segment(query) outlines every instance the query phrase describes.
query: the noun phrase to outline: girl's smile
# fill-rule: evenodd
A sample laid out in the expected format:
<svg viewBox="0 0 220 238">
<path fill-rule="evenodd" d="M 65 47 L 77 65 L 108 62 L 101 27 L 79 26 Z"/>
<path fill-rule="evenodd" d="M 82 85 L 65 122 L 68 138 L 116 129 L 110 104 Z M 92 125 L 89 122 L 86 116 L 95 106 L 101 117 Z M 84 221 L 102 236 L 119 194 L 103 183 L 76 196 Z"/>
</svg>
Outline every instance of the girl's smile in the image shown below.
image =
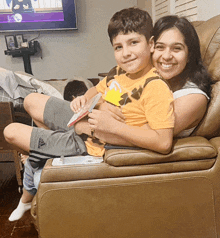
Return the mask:
<svg viewBox="0 0 220 238">
<path fill-rule="evenodd" d="M 188 59 L 188 49 L 185 43 L 184 38 L 180 31 L 176 28 L 172 28 L 163 32 L 161 35 L 151 48 L 151 52 L 153 53 L 152 58 L 154 66 L 155 66 L 160 74 L 164 79 L 168 80 L 178 75 L 183 71 L 186 66 Z"/>
</svg>

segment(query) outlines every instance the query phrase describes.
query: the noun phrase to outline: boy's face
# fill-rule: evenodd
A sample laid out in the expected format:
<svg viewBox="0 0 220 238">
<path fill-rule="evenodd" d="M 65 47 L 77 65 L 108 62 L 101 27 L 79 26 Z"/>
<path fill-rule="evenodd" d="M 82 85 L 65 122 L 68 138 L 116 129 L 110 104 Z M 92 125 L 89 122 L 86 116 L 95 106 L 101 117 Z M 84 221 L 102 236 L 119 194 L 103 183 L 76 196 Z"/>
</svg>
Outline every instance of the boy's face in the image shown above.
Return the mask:
<svg viewBox="0 0 220 238">
<path fill-rule="evenodd" d="M 114 55 L 118 65 L 124 70 L 125 70 L 128 75 L 131 79 L 136 79 L 141 77 L 147 73 L 152 67 L 151 60 L 151 55 L 150 50 L 151 46 L 147 41 L 145 37 L 145 36 L 135 32 L 130 32 L 127 34 L 119 33 L 113 40 Z"/>
</svg>

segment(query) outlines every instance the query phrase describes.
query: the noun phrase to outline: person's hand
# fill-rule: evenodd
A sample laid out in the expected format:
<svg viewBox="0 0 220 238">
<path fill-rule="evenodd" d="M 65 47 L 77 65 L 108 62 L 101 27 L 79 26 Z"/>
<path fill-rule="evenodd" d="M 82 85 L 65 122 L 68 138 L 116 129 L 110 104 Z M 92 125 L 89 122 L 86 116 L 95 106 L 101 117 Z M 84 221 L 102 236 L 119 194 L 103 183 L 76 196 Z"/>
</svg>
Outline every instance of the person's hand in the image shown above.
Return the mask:
<svg viewBox="0 0 220 238">
<path fill-rule="evenodd" d="M 78 112 L 81 108 L 85 106 L 86 102 L 86 98 L 83 94 L 82 96 L 79 96 L 72 100 L 74 101 L 71 101 L 70 106 L 71 110 L 75 112 Z"/>
<path fill-rule="evenodd" d="M 110 113 L 113 118 L 119 121 L 124 122 L 125 122 L 125 118 L 123 114 L 122 113 L 121 108 L 119 108 L 105 101 L 106 102 L 104 102 L 100 104 L 99 104 L 97 109 L 101 111 L 105 111 Z"/>
<path fill-rule="evenodd" d="M 91 130 L 99 131 L 105 133 L 114 133 L 114 129 L 117 124 L 122 122 L 118 120 L 117 120 L 112 113 L 108 111 L 104 111 L 93 109 L 91 113 L 89 113 L 89 117 L 88 121 L 90 125 Z"/>
</svg>

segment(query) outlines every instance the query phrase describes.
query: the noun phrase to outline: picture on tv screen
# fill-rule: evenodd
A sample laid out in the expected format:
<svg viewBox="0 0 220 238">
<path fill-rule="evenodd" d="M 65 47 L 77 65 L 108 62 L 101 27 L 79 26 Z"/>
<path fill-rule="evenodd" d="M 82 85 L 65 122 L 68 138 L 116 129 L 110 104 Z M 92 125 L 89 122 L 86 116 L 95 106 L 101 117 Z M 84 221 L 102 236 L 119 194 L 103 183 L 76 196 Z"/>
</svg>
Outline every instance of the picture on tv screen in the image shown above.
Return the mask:
<svg viewBox="0 0 220 238">
<path fill-rule="evenodd" d="M 0 31 L 25 31 L 48 30 L 57 30 L 72 29 L 76 29 L 76 21 L 75 0 L 1 0 L 0 5 Z"/>
</svg>

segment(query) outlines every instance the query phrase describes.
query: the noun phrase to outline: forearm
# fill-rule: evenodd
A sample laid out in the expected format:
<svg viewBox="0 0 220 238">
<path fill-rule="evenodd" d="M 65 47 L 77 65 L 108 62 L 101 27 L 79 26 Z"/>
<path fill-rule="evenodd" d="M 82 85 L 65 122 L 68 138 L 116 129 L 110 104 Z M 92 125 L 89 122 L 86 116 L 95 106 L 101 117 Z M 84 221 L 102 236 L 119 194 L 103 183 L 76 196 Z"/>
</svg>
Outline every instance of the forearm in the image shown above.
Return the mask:
<svg viewBox="0 0 220 238">
<path fill-rule="evenodd" d="M 88 121 L 90 125 L 90 127 L 94 129 L 96 133 L 100 133 L 100 132 L 114 135 L 120 139 L 120 144 L 125 145 L 128 143 L 144 148 L 156 151 L 160 153 L 168 153 L 172 147 L 173 133 L 173 129 L 167 129 L 153 130 L 147 125 L 141 127 L 128 125 L 123 122 L 117 120 L 112 117 L 111 113 L 97 110 L 94 109 L 89 115 Z"/>
<path fill-rule="evenodd" d="M 107 143 L 115 145 L 129 146 L 133 146 L 135 145 L 127 141 L 123 138 L 121 138 L 121 137 L 111 133 L 105 133 L 99 132 L 97 129 L 97 132 L 96 130 L 94 134 L 95 136 L 95 137 L 104 142 Z"/>
<path fill-rule="evenodd" d="M 90 100 L 91 98 L 95 96 L 98 92 L 96 89 L 95 85 L 94 87 L 93 87 L 89 89 L 88 89 L 84 95 L 86 97 L 86 101 Z"/>
<path fill-rule="evenodd" d="M 120 141 L 122 145 L 126 145 L 130 143 L 130 145 L 135 145 L 143 148 L 152 150 L 161 153 L 165 153 L 163 154 L 169 153 L 172 146 L 173 130 L 174 129 L 168 129 L 154 130 L 150 129 L 150 127 L 146 128 L 146 129 L 142 127 L 131 126 L 118 122 L 117 122 L 112 130 L 112 134 L 116 134 L 114 135 L 121 139 Z"/>
<path fill-rule="evenodd" d="M 94 136 L 100 140 L 106 143 L 117 145 L 131 146 L 135 146 L 133 144 L 118 136 L 114 134 L 110 133 L 104 133 L 97 130 L 97 131 L 94 132 Z M 87 120 L 81 120 L 75 124 L 75 130 L 78 135 L 82 134 L 86 134 L 89 136 L 91 136 L 91 128 Z"/>
</svg>

